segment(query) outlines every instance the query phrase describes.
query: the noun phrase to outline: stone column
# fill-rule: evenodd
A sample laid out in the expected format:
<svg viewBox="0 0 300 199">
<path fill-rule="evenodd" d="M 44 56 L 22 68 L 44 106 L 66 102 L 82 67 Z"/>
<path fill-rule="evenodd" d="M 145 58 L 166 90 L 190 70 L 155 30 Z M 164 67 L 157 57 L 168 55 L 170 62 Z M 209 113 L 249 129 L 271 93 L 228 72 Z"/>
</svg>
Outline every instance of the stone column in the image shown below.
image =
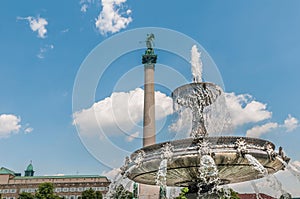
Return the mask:
<svg viewBox="0 0 300 199">
<path fill-rule="evenodd" d="M 143 123 L 144 121 L 143 128 L 143 147 L 148 146 L 154 144 L 155 144 L 156 140 L 155 135 L 155 106 L 154 75 L 154 67 L 155 67 L 154 63 L 148 64 L 146 62 L 144 70 L 144 118 Z"/>
<path fill-rule="evenodd" d="M 154 51 L 150 43 L 147 43 L 147 49 L 144 54 L 142 58 L 142 62 L 144 65 L 144 103 L 143 138 L 143 147 L 155 144 L 156 142 L 155 116 L 155 97 L 154 80 L 155 62 L 156 64 L 157 55 L 154 54 Z M 142 184 L 139 184 L 139 199 L 159 199 L 159 186 L 154 186 Z"/>
</svg>

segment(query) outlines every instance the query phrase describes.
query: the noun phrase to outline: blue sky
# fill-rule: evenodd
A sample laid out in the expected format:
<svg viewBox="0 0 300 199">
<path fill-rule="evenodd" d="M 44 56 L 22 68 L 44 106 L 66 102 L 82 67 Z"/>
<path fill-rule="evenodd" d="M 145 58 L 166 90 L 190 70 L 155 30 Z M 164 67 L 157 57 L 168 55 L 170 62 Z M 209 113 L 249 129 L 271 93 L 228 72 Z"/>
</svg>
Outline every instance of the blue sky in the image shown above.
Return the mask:
<svg viewBox="0 0 300 199">
<path fill-rule="evenodd" d="M 267 105 L 265 109 L 273 117 L 266 117 L 257 123 L 249 122 L 235 129 L 234 135 L 246 135 L 246 131 L 255 126 L 261 126 L 268 123 L 276 123 L 277 127 L 259 136 L 284 147 L 287 154 L 295 161 L 300 160 L 298 126 L 288 132 L 283 125 L 289 114 L 298 121 L 300 117 L 299 101 L 300 43 L 300 2 L 295 0 L 284 2 L 275 0 L 259 1 L 242 1 L 234 0 L 225 2 L 220 0 L 179 2 L 154 0 L 149 3 L 131 0 L 124 1 L 120 14 L 125 18 L 121 18 L 121 26 L 99 30 L 95 23 L 100 13 L 104 11 L 102 1 L 37 1 L 29 0 L 27 1 L 4 1 L 0 9 L 0 93 L 0 117 L 8 123 L 0 123 L 0 152 L 0 165 L 21 172 L 32 159 L 37 175 L 54 174 L 98 174 L 110 170 L 88 152 L 89 146 L 83 144 L 73 123 L 72 94 L 77 74 L 84 61 L 92 50 L 98 45 L 121 32 L 146 27 L 158 27 L 171 29 L 182 33 L 198 42 L 209 54 L 217 65 L 223 80 L 226 93 L 234 92 L 236 96 L 240 94 L 251 94 L 253 100 Z M 119 77 L 133 69 L 133 75 L 138 74 L 142 77 L 142 71 L 139 67 L 141 49 L 122 56 L 111 65 L 103 81 L 98 84 L 94 102 L 98 102 L 109 96 L 115 91 L 122 91 L 122 87 L 114 89 Z M 190 71 L 186 61 L 163 51 L 158 51 L 160 63 L 177 68 L 188 80 Z M 130 150 L 136 150 L 142 145 L 139 138 L 129 144 L 116 136 L 111 138 L 116 145 L 130 145 Z M 161 91 L 170 97 L 170 88 L 157 87 Z M 166 131 L 171 118 L 167 117 L 167 124 L 163 123 L 162 131 Z M 172 139 L 161 133 L 159 139 Z M 136 89 L 131 84 L 125 92 Z M 97 146 L 100 151 L 107 153 L 106 149 Z M 108 161 L 113 161 L 115 156 L 110 156 Z M 179 64 L 186 66 L 180 69 Z M 12 116 L 4 119 L 4 115 Z"/>
</svg>

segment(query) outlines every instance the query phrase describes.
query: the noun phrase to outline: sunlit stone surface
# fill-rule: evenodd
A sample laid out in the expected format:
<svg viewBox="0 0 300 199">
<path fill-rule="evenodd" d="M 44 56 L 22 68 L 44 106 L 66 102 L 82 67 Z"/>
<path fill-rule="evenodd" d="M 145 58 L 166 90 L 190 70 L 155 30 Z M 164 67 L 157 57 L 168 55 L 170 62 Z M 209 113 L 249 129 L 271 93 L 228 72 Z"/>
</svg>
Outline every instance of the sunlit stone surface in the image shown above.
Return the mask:
<svg viewBox="0 0 300 199">
<path fill-rule="evenodd" d="M 187 186 L 199 183 L 198 170 L 200 162 L 199 147 L 198 143 L 200 143 L 204 140 L 210 143 L 210 147 L 211 155 L 214 160 L 217 167 L 220 180 L 220 184 L 227 184 L 247 181 L 263 177 L 263 174 L 254 168 L 248 160 L 238 151 L 237 141 L 241 139 L 245 140 L 246 146 L 244 152 L 253 156 L 267 169 L 269 174 L 275 173 L 275 172 L 284 168 L 284 164 L 276 158 L 278 154 L 274 153 L 272 158 L 268 152 L 270 145 L 274 151 L 275 147 L 276 146 L 268 141 L 260 139 L 235 137 L 208 137 L 200 139 L 193 139 L 191 138 L 169 142 L 173 147 L 173 154 L 172 159 L 168 161 L 166 179 L 166 184 L 169 186 Z M 128 175 L 129 178 L 136 182 L 147 184 L 155 185 L 157 173 L 161 162 L 161 155 L 163 147 L 166 143 L 161 143 L 146 147 L 145 147 L 133 153 L 130 158 L 132 161 L 128 166 L 131 171 Z M 137 159 L 139 160 L 139 166 L 133 161 Z M 140 157 L 142 153 L 144 157 Z"/>
</svg>

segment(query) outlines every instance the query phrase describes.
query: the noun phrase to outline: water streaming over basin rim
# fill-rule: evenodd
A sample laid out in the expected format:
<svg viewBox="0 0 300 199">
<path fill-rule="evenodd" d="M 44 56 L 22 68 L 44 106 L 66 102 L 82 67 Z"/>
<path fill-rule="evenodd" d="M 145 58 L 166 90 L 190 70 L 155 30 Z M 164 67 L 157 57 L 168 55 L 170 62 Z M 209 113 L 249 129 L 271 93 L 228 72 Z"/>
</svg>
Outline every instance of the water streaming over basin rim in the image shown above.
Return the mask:
<svg viewBox="0 0 300 199">
<path fill-rule="evenodd" d="M 255 170 L 248 160 L 237 153 L 237 148 L 235 143 L 240 139 L 244 139 L 247 144 L 247 153 L 252 155 L 254 157 L 267 169 L 270 174 L 277 172 L 285 167 L 283 163 L 277 159 L 270 159 L 265 146 L 268 145 L 275 149 L 275 145 L 267 140 L 253 138 L 226 136 L 220 137 L 207 137 L 199 139 L 193 139 L 191 138 L 161 143 L 145 147 L 134 152 L 130 158 L 132 161 L 128 166 L 131 171 L 128 175 L 128 178 L 134 181 L 145 184 L 155 185 L 156 181 L 156 176 L 161 160 L 162 147 L 167 143 L 170 143 L 173 147 L 173 157 L 168 161 L 166 178 L 167 178 L 167 186 L 187 186 L 195 184 L 200 180 L 197 178 L 198 174 L 197 170 L 200 164 L 199 155 L 199 148 L 198 143 L 205 141 L 209 143 L 209 147 L 213 158 L 218 169 L 221 184 L 225 184 L 242 182 L 260 178 L 263 178 L 262 174 Z M 141 152 L 143 150 L 143 155 L 141 160 L 141 164 L 138 167 L 134 161 Z"/>
</svg>

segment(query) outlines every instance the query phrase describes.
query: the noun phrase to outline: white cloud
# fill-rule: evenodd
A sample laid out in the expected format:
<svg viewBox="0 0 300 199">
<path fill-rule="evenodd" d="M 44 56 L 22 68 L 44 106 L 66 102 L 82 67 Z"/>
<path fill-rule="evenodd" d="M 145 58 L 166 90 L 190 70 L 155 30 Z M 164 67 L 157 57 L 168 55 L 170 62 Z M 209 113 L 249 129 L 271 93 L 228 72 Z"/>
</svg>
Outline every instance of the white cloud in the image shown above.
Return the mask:
<svg viewBox="0 0 300 199">
<path fill-rule="evenodd" d="M 20 122 L 21 121 L 20 117 L 14 116 L 16 115 L 8 114 L 3 114 L 1 115 L 0 116 L 0 138 L 6 138 L 10 136 L 10 135 L 14 133 L 18 133 L 21 127 Z"/>
<path fill-rule="evenodd" d="M 83 13 L 87 12 L 88 5 L 87 4 L 83 4 L 81 7 L 81 12 L 85 12 Z"/>
<path fill-rule="evenodd" d="M 226 101 L 227 105 L 231 118 L 231 120 L 233 127 L 241 126 L 248 123 L 254 123 L 262 121 L 268 119 L 272 117 L 272 112 L 269 111 L 265 108 L 267 108 L 266 104 L 253 100 L 251 95 L 245 94 L 235 95 L 235 93 L 225 93 Z"/>
<path fill-rule="evenodd" d="M 82 12 L 86 13 L 87 11 L 87 10 L 92 3 L 94 3 L 94 0 L 80 0 L 80 3 L 79 3 L 81 6 L 81 10 L 80 8 L 81 12 Z"/>
<path fill-rule="evenodd" d="M 118 32 L 122 29 L 126 28 L 132 21 L 132 19 L 129 15 L 133 12 L 129 9 L 128 9 L 124 12 L 122 12 L 123 4 L 127 1 L 125 0 L 102 0 L 101 5 L 102 3 L 102 10 L 96 20 L 95 24 L 96 26 L 99 30 L 101 34 L 105 35 L 108 33 L 114 33 Z"/>
<path fill-rule="evenodd" d="M 251 137 L 257 137 L 257 138 L 264 134 L 272 131 L 278 128 L 282 128 L 286 129 L 286 132 L 290 132 L 297 128 L 298 126 L 298 120 L 290 115 L 287 116 L 289 117 L 285 119 L 283 124 L 281 125 L 280 125 L 277 123 L 271 122 L 263 124 L 259 126 L 255 126 L 247 131 L 246 134 L 246 136 Z"/>
<path fill-rule="evenodd" d="M 63 30 L 62 29 L 61 33 L 65 33 L 69 32 L 69 28 L 67 28 Z"/>
<path fill-rule="evenodd" d="M 46 174 L 42 176 L 65 176 L 65 174 L 59 173 L 57 174 Z"/>
<path fill-rule="evenodd" d="M 298 160 L 294 161 L 291 163 L 298 167 L 300 168 L 300 161 L 296 161 Z"/>
<path fill-rule="evenodd" d="M 115 92 L 109 97 L 105 99 L 95 103 L 90 108 L 82 110 L 73 114 L 73 124 L 76 124 L 83 136 L 94 136 L 99 134 L 100 127 L 104 133 L 109 136 L 130 133 L 132 129 L 136 128 L 142 128 L 139 125 L 143 118 L 143 113 L 144 91 L 140 88 L 127 92 Z M 173 112 L 172 105 L 172 99 L 164 94 L 157 91 L 155 94 L 156 107 L 155 105 L 156 113 L 156 120 L 160 120 L 164 118 Z"/>
<path fill-rule="evenodd" d="M 279 125 L 276 123 L 269 122 L 269 123 L 264 124 L 260 126 L 256 126 L 247 131 L 246 134 L 247 137 L 253 137 L 257 138 L 261 136 L 261 135 L 271 131 L 272 130 L 278 128 Z"/>
<path fill-rule="evenodd" d="M 225 101 L 221 100 L 219 101 L 222 110 L 217 114 L 213 115 L 213 117 L 217 117 L 206 121 L 206 127 L 210 134 L 215 133 L 219 133 L 218 131 L 214 133 L 213 129 L 217 127 L 215 123 L 209 124 L 210 121 L 214 121 L 218 118 L 230 121 L 224 121 L 219 129 L 223 129 L 222 132 L 224 133 L 229 129 L 231 133 L 234 128 L 250 123 L 255 123 L 263 121 L 272 117 L 272 112 L 268 111 L 266 105 L 260 102 L 253 100 L 251 95 L 245 94 L 236 95 L 235 93 L 224 93 Z M 192 114 L 188 109 L 184 109 L 180 114 L 180 116 L 176 122 L 170 125 L 169 130 L 173 132 L 185 132 L 190 133 L 191 129 Z M 263 133 L 263 128 L 261 128 L 261 133 Z M 215 112 L 216 111 L 221 108 L 216 108 Z M 230 119 L 228 119 L 228 114 L 230 115 Z M 224 113 L 223 118 L 221 117 Z M 223 110 L 224 108 L 228 110 Z"/>
<path fill-rule="evenodd" d="M 30 133 L 34 130 L 33 129 L 32 127 L 29 127 L 24 130 L 25 134 Z"/>
<path fill-rule="evenodd" d="M 126 139 L 128 142 L 132 142 L 134 139 L 139 137 L 140 133 L 140 131 L 139 133 L 138 131 L 128 136 Z"/>
<path fill-rule="evenodd" d="M 298 123 L 299 123 L 297 119 L 294 117 L 292 117 L 289 113 L 288 117 L 284 122 L 283 126 L 286 128 L 287 132 L 293 131 L 294 130 L 298 127 Z"/>
<path fill-rule="evenodd" d="M 192 127 L 192 113 L 190 109 L 184 109 L 181 113 L 176 121 L 169 126 L 169 131 L 173 132 L 186 133 L 189 135 L 191 131 Z M 186 137 L 186 135 L 181 135 L 184 136 Z"/>
<path fill-rule="evenodd" d="M 45 54 L 50 50 L 54 49 L 54 45 L 50 44 L 52 45 L 45 45 L 45 46 L 40 48 L 39 53 L 37 55 L 38 58 L 43 59 L 45 58 Z"/>
<path fill-rule="evenodd" d="M 23 18 L 21 17 L 17 17 L 18 20 L 27 20 L 29 23 L 30 27 L 32 30 L 33 31 L 38 33 L 38 37 L 43 38 L 47 37 L 46 36 L 47 31 L 46 26 L 47 24 L 48 26 L 48 23 L 46 19 L 41 17 L 37 17 L 37 18 L 30 16 Z"/>
</svg>

